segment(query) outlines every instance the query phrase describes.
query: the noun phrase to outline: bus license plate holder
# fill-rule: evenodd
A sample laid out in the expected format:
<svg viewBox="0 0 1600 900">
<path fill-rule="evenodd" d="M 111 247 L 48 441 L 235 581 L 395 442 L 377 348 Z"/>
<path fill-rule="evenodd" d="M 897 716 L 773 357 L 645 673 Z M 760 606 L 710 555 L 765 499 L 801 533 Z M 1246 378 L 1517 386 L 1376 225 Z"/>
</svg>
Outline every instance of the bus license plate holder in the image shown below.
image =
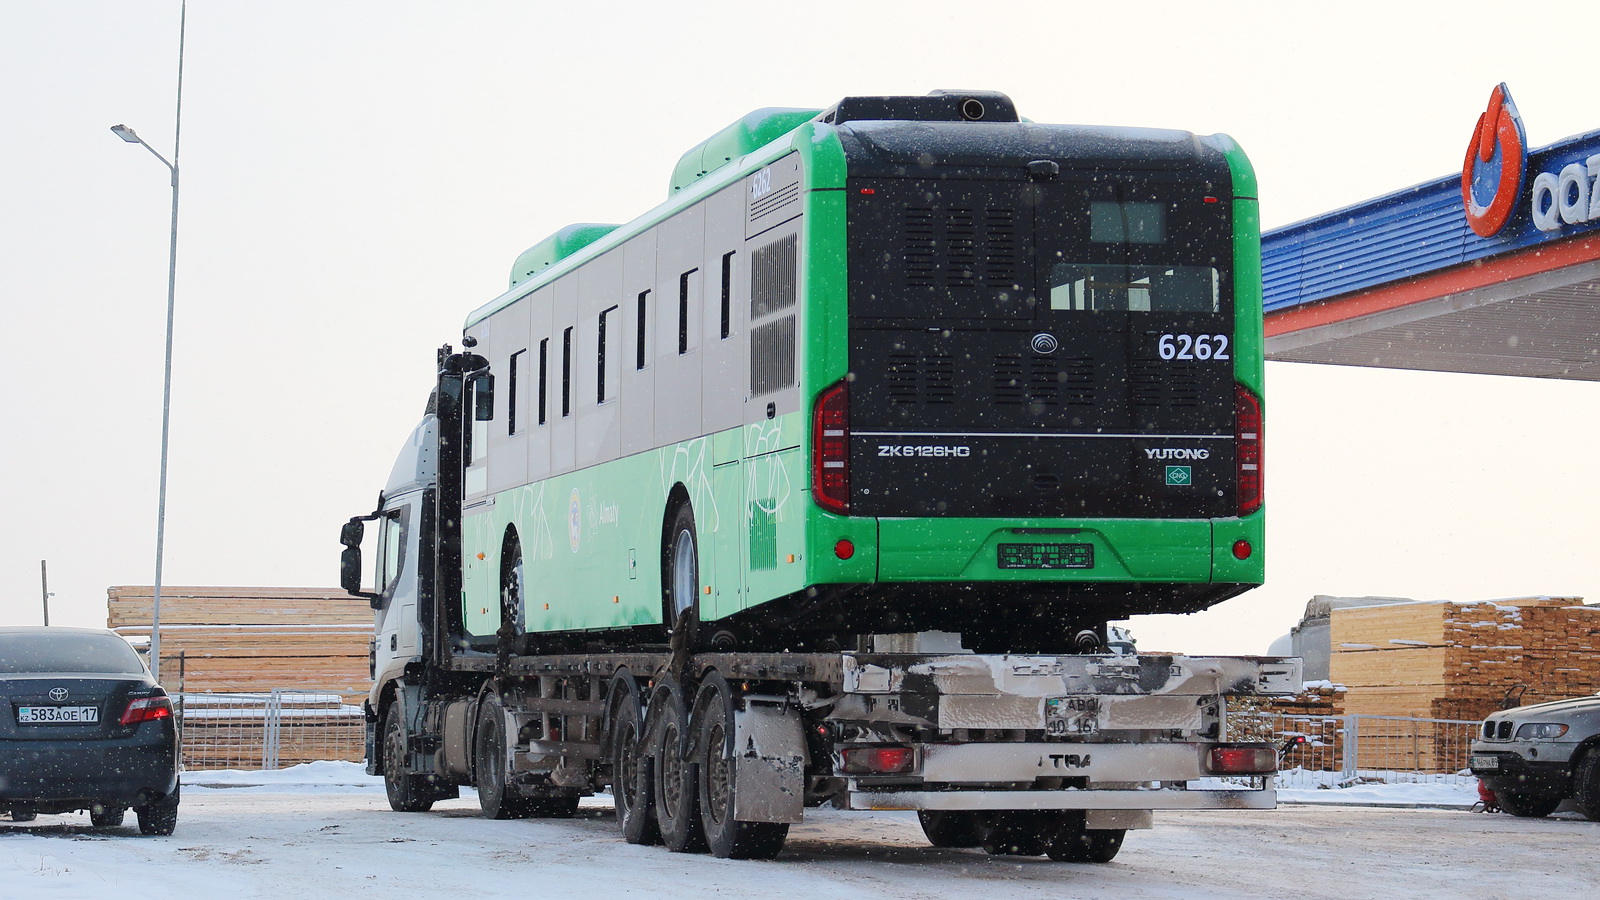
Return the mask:
<svg viewBox="0 0 1600 900">
<path fill-rule="evenodd" d="M 1086 543 L 1000 543 L 997 550 L 997 564 L 1000 569 L 1089 569 L 1094 567 L 1094 545 Z"/>
</svg>

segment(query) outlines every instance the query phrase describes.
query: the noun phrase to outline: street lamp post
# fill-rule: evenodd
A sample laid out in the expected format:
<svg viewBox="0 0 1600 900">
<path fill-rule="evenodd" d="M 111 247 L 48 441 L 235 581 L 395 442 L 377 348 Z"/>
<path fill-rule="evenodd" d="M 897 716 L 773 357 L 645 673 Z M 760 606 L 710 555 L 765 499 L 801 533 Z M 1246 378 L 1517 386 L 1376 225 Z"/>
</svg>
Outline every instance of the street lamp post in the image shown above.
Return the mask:
<svg viewBox="0 0 1600 900">
<path fill-rule="evenodd" d="M 152 673 L 160 681 L 160 619 L 170 422 L 170 407 L 177 240 L 178 236 L 179 180 L 178 160 L 181 143 L 181 115 L 184 35 L 186 20 L 186 0 L 181 4 L 174 145 L 172 159 L 168 160 L 124 124 L 113 125 L 111 131 L 126 142 L 142 145 L 169 169 L 172 192 L 168 291 L 165 336 L 164 375 L 155 562 L 151 632 L 149 656 Z"/>
</svg>

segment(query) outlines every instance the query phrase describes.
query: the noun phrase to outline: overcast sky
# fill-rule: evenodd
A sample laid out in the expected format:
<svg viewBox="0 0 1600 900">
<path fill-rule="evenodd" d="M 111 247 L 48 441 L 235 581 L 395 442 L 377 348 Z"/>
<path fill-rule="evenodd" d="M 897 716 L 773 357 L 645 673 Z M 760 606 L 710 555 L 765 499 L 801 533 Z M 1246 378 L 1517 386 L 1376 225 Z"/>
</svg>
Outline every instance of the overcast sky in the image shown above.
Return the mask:
<svg viewBox="0 0 1600 900">
<path fill-rule="evenodd" d="M 1510 84 L 1534 147 L 1600 127 L 1589 35 L 1593 2 L 1542 3 L 1506 17 L 1504 3 L 1288 3 L 870 2 L 744 3 L 190 2 L 180 163 L 183 169 L 165 584 L 326 585 L 336 581 L 338 524 L 369 509 L 430 388 L 435 347 L 458 339 L 465 314 L 500 293 L 518 252 L 571 221 L 624 222 L 662 201 L 678 155 L 746 112 L 764 106 L 824 107 L 844 96 L 976 87 L 1007 92 L 1034 121 L 1168 127 L 1233 134 L 1256 162 L 1266 226 L 1278 226 L 1458 170 L 1469 135 L 1496 82 Z M 0 625 L 40 622 L 39 560 L 49 560 L 54 624 L 103 625 L 107 585 L 152 582 L 170 193 L 165 167 L 107 129 L 123 122 L 171 156 L 179 3 L 0 0 L 0 331 L 10 374 L 0 442 Z M 1268 585 L 1201 615 L 1137 620 L 1141 647 L 1192 652 L 1262 653 L 1317 593 L 1473 599 L 1547 592 L 1600 598 L 1599 385 L 1269 363 L 1267 447 Z"/>
</svg>

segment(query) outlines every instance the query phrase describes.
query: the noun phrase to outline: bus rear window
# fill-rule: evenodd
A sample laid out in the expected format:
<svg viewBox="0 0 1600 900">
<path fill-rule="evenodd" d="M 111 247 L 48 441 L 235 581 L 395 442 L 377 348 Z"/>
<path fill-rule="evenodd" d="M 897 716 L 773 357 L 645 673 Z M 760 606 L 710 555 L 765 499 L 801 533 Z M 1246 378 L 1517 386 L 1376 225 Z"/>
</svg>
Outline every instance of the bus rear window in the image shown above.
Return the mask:
<svg viewBox="0 0 1600 900">
<path fill-rule="evenodd" d="M 1216 268 L 1205 266 L 1098 264 L 1061 262 L 1052 266 L 1049 287 L 1049 307 L 1053 310 L 1143 312 L 1186 312 L 1215 313 L 1221 311 L 1220 276 Z"/>
</svg>

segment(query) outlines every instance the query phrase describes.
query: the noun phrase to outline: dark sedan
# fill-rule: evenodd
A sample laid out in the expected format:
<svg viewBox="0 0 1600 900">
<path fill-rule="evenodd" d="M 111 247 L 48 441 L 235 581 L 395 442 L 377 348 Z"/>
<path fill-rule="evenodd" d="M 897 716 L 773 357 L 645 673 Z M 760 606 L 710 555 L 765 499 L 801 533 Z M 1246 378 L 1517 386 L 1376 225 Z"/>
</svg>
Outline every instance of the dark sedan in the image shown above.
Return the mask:
<svg viewBox="0 0 1600 900">
<path fill-rule="evenodd" d="M 120 826 L 128 808 L 134 809 L 142 833 L 167 836 L 174 832 L 179 804 L 178 738 L 171 702 L 132 647 L 120 636 L 105 630 L 56 627 L 0 627 L 0 812 L 9 813 L 13 821 L 27 821 L 39 814 L 88 810 L 95 827 Z"/>
</svg>

